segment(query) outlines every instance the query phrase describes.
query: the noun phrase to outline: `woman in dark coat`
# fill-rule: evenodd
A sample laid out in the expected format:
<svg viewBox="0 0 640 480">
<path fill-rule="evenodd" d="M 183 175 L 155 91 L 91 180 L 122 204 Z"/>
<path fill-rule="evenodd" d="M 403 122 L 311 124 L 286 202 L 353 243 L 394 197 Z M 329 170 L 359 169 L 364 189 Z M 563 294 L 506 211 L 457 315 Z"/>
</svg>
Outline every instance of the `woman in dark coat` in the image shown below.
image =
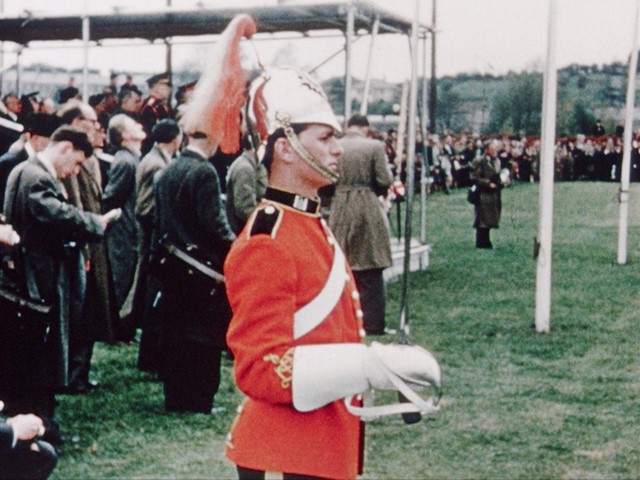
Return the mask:
<svg viewBox="0 0 640 480">
<path fill-rule="evenodd" d="M 498 157 L 501 144 L 499 140 L 493 139 L 486 148 L 484 155 L 476 158 L 472 163 L 471 178 L 474 182 L 479 193 L 479 200 L 475 207 L 475 218 L 473 226 L 476 230 L 476 247 L 489 249 L 493 248 L 490 238 L 490 229 L 499 227 L 501 211 L 501 200 L 500 161 Z"/>
</svg>

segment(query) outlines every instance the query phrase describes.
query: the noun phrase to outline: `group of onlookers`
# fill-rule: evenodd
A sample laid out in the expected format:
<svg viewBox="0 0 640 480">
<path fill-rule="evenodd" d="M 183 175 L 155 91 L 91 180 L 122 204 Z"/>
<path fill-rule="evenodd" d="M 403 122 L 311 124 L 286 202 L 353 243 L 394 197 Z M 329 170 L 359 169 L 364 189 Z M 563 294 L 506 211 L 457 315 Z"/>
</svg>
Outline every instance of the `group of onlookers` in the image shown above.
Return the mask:
<svg viewBox="0 0 640 480">
<path fill-rule="evenodd" d="M 474 159 L 482 155 L 490 141 L 496 139 L 500 142 L 498 155 L 501 169 L 507 169 L 510 173 L 510 180 L 524 182 L 535 182 L 539 181 L 540 167 L 541 142 L 539 137 L 483 136 L 464 133 L 460 134 L 447 133 L 443 135 L 430 134 L 426 143 L 419 133 L 416 140 L 416 173 L 418 177 L 416 186 L 420 185 L 419 178 L 422 168 L 422 159 L 426 157 L 427 172 L 430 192 L 441 191 L 447 193 L 453 188 L 466 187 L 471 185 L 470 168 Z M 556 140 L 554 163 L 554 177 L 556 181 L 591 181 L 620 182 L 623 151 L 622 137 L 616 135 L 587 136 L 583 134 L 579 134 L 574 137 L 561 137 Z M 387 156 L 394 170 L 398 172 L 396 153 L 397 132 L 391 129 L 379 137 L 385 141 Z M 640 181 L 640 138 L 635 138 L 631 150 L 630 181 L 635 182 Z M 405 176 L 404 169 L 400 174 L 404 180 Z"/>
<path fill-rule="evenodd" d="M 89 376 L 93 346 L 96 341 L 112 343 L 134 341 L 138 327 L 149 326 L 145 319 L 157 301 L 161 287 L 147 278 L 146 261 L 152 249 L 154 218 L 154 186 L 158 172 L 168 166 L 183 145 L 183 134 L 175 118 L 180 106 L 170 106 L 172 87 L 167 74 L 158 74 L 148 79 L 149 94 L 143 101 L 140 89 L 128 81 L 118 88 L 114 83 L 83 103 L 76 88 L 71 85 L 60 91 L 60 104 L 34 100 L 35 96 L 5 95 L 0 122 L 0 214 L 1 288 L 52 307 L 46 323 L 25 330 L 10 317 L 0 322 L 0 352 L 3 374 L 0 380 L 0 395 L 7 415 L 35 414 L 42 422 L 42 439 L 57 447 L 66 440 L 55 419 L 56 394 L 86 394 L 100 385 Z M 140 354 L 140 369 L 162 374 L 158 325 L 152 325 Z M 193 85 L 178 89 L 182 103 Z"/>
</svg>

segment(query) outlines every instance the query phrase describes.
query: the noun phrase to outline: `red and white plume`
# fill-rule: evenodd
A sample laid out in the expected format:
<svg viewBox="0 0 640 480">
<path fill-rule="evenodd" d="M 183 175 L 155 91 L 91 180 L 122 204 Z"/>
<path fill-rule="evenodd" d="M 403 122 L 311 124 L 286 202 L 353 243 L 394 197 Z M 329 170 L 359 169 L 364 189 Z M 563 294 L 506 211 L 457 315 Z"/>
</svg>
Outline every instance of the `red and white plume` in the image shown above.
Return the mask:
<svg viewBox="0 0 640 480">
<path fill-rule="evenodd" d="M 250 38 L 257 30 L 256 24 L 253 18 L 245 13 L 234 17 L 222 34 L 220 40 L 215 46 L 214 53 L 206 70 L 199 79 L 192 97 L 183 114 L 181 126 L 186 134 L 198 132 L 206 134 L 225 153 L 234 153 L 239 150 L 241 110 L 246 98 L 246 78 L 241 66 L 239 48 L 242 37 Z"/>
</svg>

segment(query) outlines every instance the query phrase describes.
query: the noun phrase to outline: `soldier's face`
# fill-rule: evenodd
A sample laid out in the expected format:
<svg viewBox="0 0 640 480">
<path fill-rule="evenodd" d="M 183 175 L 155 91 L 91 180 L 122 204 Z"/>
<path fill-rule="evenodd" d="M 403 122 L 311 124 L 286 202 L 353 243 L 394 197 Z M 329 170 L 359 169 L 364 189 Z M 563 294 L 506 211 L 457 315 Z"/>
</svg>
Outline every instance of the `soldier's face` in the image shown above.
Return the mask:
<svg viewBox="0 0 640 480">
<path fill-rule="evenodd" d="M 337 174 L 338 166 L 338 159 L 344 153 L 342 148 L 336 139 L 334 129 L 329 126 L 321 124 L 312 124 L 298 134 L 299 141 L 314 158 L 322 165 L 331 171 Z M 332 182 L 315 170 L 301 159 L 299 161 L 303 164 L 308 175 L 316 181 L 321 186 L 327 185 Z"/>
</svg>

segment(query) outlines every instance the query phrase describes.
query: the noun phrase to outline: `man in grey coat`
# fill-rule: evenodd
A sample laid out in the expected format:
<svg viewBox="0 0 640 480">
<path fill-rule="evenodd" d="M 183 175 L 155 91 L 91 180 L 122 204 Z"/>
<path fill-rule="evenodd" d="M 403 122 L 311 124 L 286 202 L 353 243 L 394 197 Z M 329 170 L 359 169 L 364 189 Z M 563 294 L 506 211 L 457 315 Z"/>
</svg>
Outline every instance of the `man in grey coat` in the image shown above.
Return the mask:
<svg viewBox="0 0 640 480">
<path fill-rule="evenodd" d="M 376 140 L 368 138 L 369 122 L 365 116 L 355 114 L 349 119 L 345 135 L 340 141 L 345 154 L 339 160 L 338 166 L 339 178 L 331 204 L 329 219 L 329 225 L 351 265 L 361 298 L 364 315 L 363 320 L 366 333 L 372 335 L 381 335 L 385 333 L 385 295 L 383 277 L 383 270 L 392 264 L 389 232 L 381 204 L 377 197 L 386 194 L 392 183 L 383 144 Z"/>
<path fill-rule="evenodd" d="M 268 174 L 266 168 L 258 159 L 256 153 L 246 140 L 245 151 L 233 161 L 227 173 L 226 184 L 226 211 L 229 224 L 236 235 L 241 231 L 249 217 L 265 194 L 268 181 Z"/>
</svg>

